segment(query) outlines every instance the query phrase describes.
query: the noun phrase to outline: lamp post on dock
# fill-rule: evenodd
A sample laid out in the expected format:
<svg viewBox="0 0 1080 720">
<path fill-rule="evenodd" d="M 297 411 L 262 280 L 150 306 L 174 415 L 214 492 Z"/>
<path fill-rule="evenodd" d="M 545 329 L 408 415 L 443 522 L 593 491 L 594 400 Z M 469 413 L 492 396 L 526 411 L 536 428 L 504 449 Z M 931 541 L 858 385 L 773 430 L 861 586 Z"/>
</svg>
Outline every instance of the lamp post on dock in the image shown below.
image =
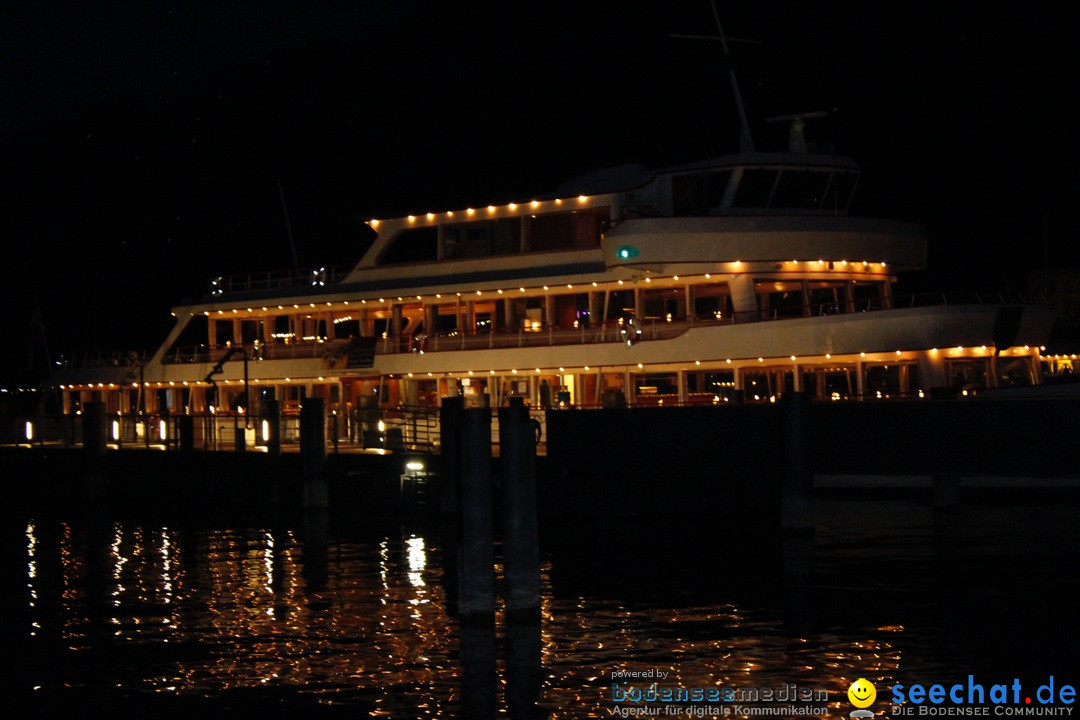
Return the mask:
<svg viewBox="0 0 1080 720">
<path fill-rule="evenodd" d="M 214 376 L 223 373 L 224 364 L 236 355 L 240 355 L 243 362 L 243 372 L 244 400 L 243 407 L 245 418 L 244 433 L 240 432 L 238 417 L 234 414 L 234 446 L 236 450 L 241 452 L 246 450 L 246 430 L 251 427 L 249 378 L 248 365 L 250 356 L 246 348 L 242 344 L 229 349 L 222 358 L 218 361 L 205 378 L 205 382 L 210 383 L 214 388 L 216 396 L 217 386 Z"/>
</svg>

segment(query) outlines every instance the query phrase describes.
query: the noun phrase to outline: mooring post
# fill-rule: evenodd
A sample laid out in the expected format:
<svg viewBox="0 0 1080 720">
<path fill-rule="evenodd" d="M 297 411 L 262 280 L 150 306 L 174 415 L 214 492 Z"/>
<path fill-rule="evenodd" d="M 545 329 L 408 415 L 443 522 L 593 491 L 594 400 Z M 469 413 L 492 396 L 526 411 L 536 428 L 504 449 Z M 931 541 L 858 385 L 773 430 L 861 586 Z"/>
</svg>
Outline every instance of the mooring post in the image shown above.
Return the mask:
<svg viewBox="0 0 1080 720">
<path fill-rule="evenodd" d="M 234 450 L 238 452 L 246 452 L 246 413 L 245 416 L 245 423 L 241 426 L 239 412 L 234 417 Z"/>
<path fill-rule="evenodd" d="M 177 419 L 179 436 L 179 450 L 184 453 L 190 453 L 194 451 L 194 419 L 192 415 L 183 414 Z"/>
<path fill-rule="evenodd" d="M 304 508 L 309 509 L 327 508 L 329 504 L 328 491 L 324 474 L 327 456 L 326 447 L 326 420 L 325 401 L 321 398 L 307 398 L 302 403 L 300 416 L 301 434 L 301 455 L 304 479 Z"/>
<path fill-rule="evenodd" d="M 506 580 L 506 615 L 508 622 L 540 623 L 540 591 L 536 478 L 536 462 L 535 439 L 528 411 L 519 397 L 510 406 L 499 409 L 500 462 L 502 467 L 501 500 L 504 572 Z"/>
<path fill-rule="evenodd" d="M 83 446 L 89 457 L 103 457 L 106 453 L 106 443 L 107 439 L 106 428 L 106 419 L 105 403 L 97 401 L 84 403 L 82 414 L 82 424 Z"/>
<path fill-rule="evenodd" d="M 493 546 L 491 452 L 491 408 L 480 408 L 463 411 L 461 426 L 461 490 L 460 499 L 462 570 L 459 608 L 461 623 L 483 628 L 494 624 L 494 551 Z"/>
<path fill-rule="evenodd" d="M 810 473 L 807 467 L 807 451 L 806 434 L 809 399 L 805 393 L 785 392 L 781 399 L 781 415 L 783 458 L 781 500 L 781 523 L 784 530 L 791 532 L 814 532 L 814 523 L 810 494 Z"/>
<path fill-rule="evenodd" d="M 440 429 L 440 456 L 439 460 L 440 476 L 440 512 L 445 515 L 455 511 L 459 495 L 460 473 L 460 445 L 461 417 L 464 409 L 463 398 L 457 396 L 443 398 L 439 413 Z"/>
</svg>

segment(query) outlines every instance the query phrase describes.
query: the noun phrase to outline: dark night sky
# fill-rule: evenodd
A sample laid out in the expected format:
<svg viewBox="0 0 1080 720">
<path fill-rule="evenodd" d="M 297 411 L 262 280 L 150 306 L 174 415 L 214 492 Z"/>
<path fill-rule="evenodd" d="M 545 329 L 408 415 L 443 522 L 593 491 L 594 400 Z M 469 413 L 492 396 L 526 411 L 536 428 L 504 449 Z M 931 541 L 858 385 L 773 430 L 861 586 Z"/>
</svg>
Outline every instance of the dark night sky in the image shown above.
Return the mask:
<svg viewBox="0 0 1080 720">
<path fill-rule="evenodd" d="M 194 0 L 173 5 L 151 2 L 113 9 L 71 2 L 6 4 L 0 29 L 0 189 L 10 270 L 4 289 L 4 336 L 12 341 L 4 378 L 18 374 L 37 291 L 52 352 L 155 346 L 171 324 L 169 307 L 201 293 L 215 274 L 287 267 L 292 263 L 277 184 L 284 189 L 302 265 L 354 262 L 365 245 L 362 219 L 520 199 L 549 191 L 565 178 L 629 161 L 662 164 L 731 152 L 737 139 L 731 95 L 717 43 L 671 39 L 670 33 L 713 33 L 708 0 L 680 0 L 641 7 L 556 0 L 542 3 L 296 2 Z M 951 3 L 719 2 L 727 34 L 760 42 L 735 45 L 735 61 L 759 149 L 783 149 L 787 129 L 762 122 L 771 115 L 836 108 L 835 117 L 810 124 L 808 137 L 854 157 L 865 170 L 856 212 L 923 222 L 929 229 L 932 268 L 913 283 L 942 289 L 1024 287 L 1026 271 L 1041 267 L 1045 248 L 1051 264 L 1080 264 L 1080 181 L 1075 170 L 1080 148 L 1072 106 L 1078 94 L 1077 31 L 1080 7 L 1069 3 L 985 6 Z"/>
</svg>

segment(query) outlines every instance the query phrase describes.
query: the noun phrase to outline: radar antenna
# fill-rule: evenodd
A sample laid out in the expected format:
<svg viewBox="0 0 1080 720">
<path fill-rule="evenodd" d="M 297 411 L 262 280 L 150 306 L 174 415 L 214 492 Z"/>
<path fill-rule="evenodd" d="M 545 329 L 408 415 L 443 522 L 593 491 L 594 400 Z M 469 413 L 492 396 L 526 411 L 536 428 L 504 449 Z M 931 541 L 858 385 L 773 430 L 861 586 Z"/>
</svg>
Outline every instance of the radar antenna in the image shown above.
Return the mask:
<svg viewBox="0 0 1080 720">
<path fill-rule="evenodd" d="M 767 118 L 765 122 L 790 122 L 788 152 L 806 154 L 808 150 L 805 138 L 805 120 L 828 117 L 829 113 L 825 111 L 815 111 Z"/>
</svg>

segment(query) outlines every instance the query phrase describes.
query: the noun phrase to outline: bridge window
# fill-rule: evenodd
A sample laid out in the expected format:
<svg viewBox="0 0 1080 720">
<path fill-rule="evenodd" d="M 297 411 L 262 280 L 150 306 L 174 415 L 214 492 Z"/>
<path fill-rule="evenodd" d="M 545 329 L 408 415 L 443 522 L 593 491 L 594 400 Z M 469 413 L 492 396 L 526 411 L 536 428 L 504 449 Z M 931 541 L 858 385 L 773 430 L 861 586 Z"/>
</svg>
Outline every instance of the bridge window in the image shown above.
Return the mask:
<svg viewBox="0 0 1080 720">
<path fill-rule="evenodd" d="M 677 216 L 696 215 L 707 215 L 712 209 L 721 207 L 724 194 L 731 176 L 731 170 L 691 173 L 674 176 L 673 181 L 673 214 Z"/>
<path fill-rule="evenodd" d="M 390 247 L 386 249 L 378 261 L 378 265 L 386 265 L 413 262 L 432 262 L 438 260 L 438 227 L 427 227 L 407 229 L 400 232 L 395 238 Z"/>
</svg>

